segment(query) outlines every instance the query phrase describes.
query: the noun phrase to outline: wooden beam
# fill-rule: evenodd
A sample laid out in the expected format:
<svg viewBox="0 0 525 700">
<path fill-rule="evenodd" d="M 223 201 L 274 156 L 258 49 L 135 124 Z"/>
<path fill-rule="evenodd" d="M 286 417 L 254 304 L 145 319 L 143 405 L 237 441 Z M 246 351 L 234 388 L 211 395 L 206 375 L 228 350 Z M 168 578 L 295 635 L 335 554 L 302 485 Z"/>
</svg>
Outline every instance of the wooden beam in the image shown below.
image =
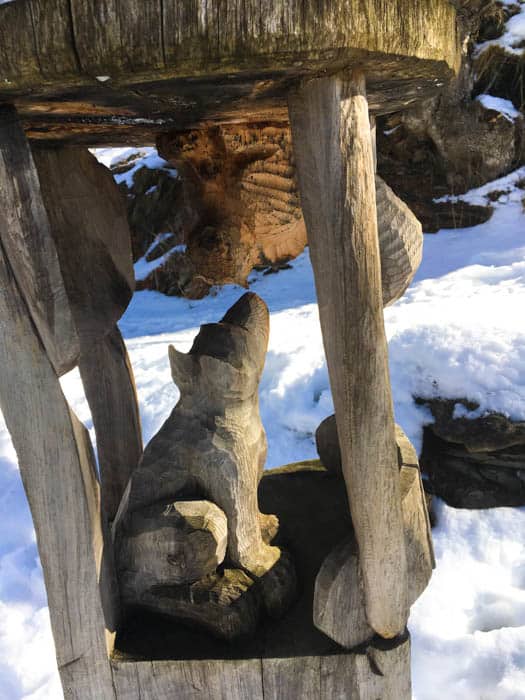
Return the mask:
<svg viewBox="0 0 525 700">
<path fill-rule="evenodd" d="M 386 338 L 384 328 L 380 262 L 377 226 L 373 153 L 364 75 L 356 73 L 338 75 L 307 82 L 290 95 L 289 108 L 301 196 L 316 284 L 321 324 L 334 403 L 344 474 L 362 569 L 368 622 L 375 631 L 387 638 L 397 635 L 405 628 L 408 614 L 406 558 Z"/>
<path fill-rule="evenodd" d="M 71 411 L 63 395 L 55 369 L 41 340 L 40 328 L 32 321 L 32 307 L 24 300 L 53 299 L 57 322 L 65 317 L 60 298 L 47 296 L 49 276 L 57 263 L 56 254 L 48 239 L 49 232 L 40 198 L 38 183 L 27 145 L 10 116 L 0 120 L 0 220 L 4 225 L 0 230 L 0 367 L 0 405 L 18 457 L 21 475 L 32 513 L 47 592 L 58 663 L 66 698 L 95 700 L 115 698 L 108 658 L 112 645 L 116 621 L 116 590 L 110 557 L 104 547 L 105 533 L 101 525 L 99 491 L 91 445 L 87 431 Z M 58 324 L 53 327 L 58 345 L 62 340 Z M 13 223 L 6 239 L 5 221 Z M 15 274 L 22 264 L 23 274 Z M 15 254 L 14 263 L 6 256 Z"/>
<path fill-rule="evenodd" d="M 73 368 L 76 363 L 79 352 L 79 343 L 48 219 L 42 198 L 38 176 L 32 155 L 14 108 L 0 106 L 0 181 L 2 189 L 0 193 L 0 241 L 9 260 L 15 277 L 36 328 L 56 372 L 61 374 Z"/>
<path fill-rule="evenodd" d="M 104 539 L 100 521 L 99 491 L 89 437 L 84 427 L 70 411 L 61 390 L 59 381 L 33 326 L 10 267 L 2 254 L 0 258 L 0 322 L 2 326 L 0 337 L 0 405 L 17 453 L 22 478 L 31 509 L 46 586 L 58 665 L 66 698 L 95 700 L 114 698 L 108 656 L 115 628 L 112 579 L 103 545 Z"/>
</svg>

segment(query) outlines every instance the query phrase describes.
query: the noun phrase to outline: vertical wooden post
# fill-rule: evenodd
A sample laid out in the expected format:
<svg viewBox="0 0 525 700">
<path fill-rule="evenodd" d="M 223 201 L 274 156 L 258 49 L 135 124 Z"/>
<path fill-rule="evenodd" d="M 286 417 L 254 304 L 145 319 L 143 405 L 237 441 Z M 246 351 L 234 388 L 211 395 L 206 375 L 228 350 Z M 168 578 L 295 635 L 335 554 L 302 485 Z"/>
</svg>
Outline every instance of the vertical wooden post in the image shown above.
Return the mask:
<svg viewBox="0 0 525 700">
<path fill-rule="evenodd" d="M 99 163 L 86 148 L 34 148 L 33 155 L 40 180 L 43 201 L 48 215 L 69 302 L 80 341 L 79 366 L 97 437 L 103 511 L 107 520 L 113 520 L 132 471 L 137 465 L 142 454 L 142 438 L 138 405 L 133 374 L 123 339 L 116 324 L 130 301 L 135 284 L 132 260 L 131 239 L 125 203 L 110 171 Z"/>
<path fill-rule="evenodd" d="M 31 154 L 23 133 L 11 112 L 0 111 L 0 365 L 0 404 L 17 453 L 22 478 L 31 509 L 45 580 L 59 668 L 66 698 L 82 700 L 111 700 L 115 698 L 108 655 L 112 645 L 116 619 L 115 590 L 111 566 L 104 548 L 104 533 L 101 525 L 99 492 L 90 441 L 86 430 L 70 410 L 61 390 L 57 374 L 64 353 L 55 352 L 64 339 L 52 313 L 34 318 L 32 300 L 47 291 L 46 265 L 52 270 L 57 260 Z M 55 273 L 54 282 L 56 291 L 53 296 L 57 322 L 71 316 L 59 273 Z M 13 271 L 23 265 L 24 275 Z M 18 257 L 11 264 L 11 253 Z"/>
<path fill-rule="evenodd" d="M 137 466 L 142 455 L 141 425 L 134 376 L 125 345 L 118 326 L 115 325 L 114 329 L 97 342 L 87 347 L 80 357 L 79 367 L 87 399 L 90 407 L 97 436 L 97 448 L 100 469 L 103 513 L 109 521 L 113 521 L 133 469 Z"/>
<path fill-rule="evenodd" d="M 342 454 L 343 469 L 358 547 L 366 604 L 366 615 L 371 628 L 384 637 L 392 637 L 404 630 L 408 615 L 406 560 L 387 348 L 384 325 L 376 208 L 373 153 L 364 75 L 357 72 L 309 81 L 290 96 L 290 115 L 301 196 L 316 284 L 321 324 L 336 414 L 337 428 Z"/>
</svg>

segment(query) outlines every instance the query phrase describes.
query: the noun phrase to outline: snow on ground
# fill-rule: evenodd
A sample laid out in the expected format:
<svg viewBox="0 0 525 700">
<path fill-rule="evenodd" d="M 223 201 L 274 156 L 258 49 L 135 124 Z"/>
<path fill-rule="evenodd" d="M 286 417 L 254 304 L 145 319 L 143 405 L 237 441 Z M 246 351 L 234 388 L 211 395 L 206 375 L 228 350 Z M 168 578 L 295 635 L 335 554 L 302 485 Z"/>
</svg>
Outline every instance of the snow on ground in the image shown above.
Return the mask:
<svg viewBox="0 0 525 700">
<path fill-rule="evenodd" d="M 512 122 L 521 114 L 513 105 L 512 101 L 486 94 L 482 94 L 476 98 L 483 106 L 486 109 L 498 112 L 506 119 L 511 122 Z"/>
<path fill-rule="evenodd" d="M 525 48 L 525 6 L 521 0 L 498 0 L 499 4 L 507 7 L 516 13 L 505 22 L 505 30 L 502 36 L 496 39 L 489 40 L 480 44 L 477 48 L 478 56 L 492 46 L 498 46 L 504 49 L 507 53 L 519 55 L 523 55 Z"/>
<path fill-rule="evenodd" d="M 491 221 L 476 227 L 426 236 L 423 263 L 405 297 L 385 311 L 396 416 L 418 448 L 423 424 L 430 419 L 426 411 L 413 403 L 412 395 L 463 397 L 480 402 L 480 412 L 491 408 L 525 420 L 525 219 L 519 186 L 525 169 L 467 195 L 471 201 L 487 203 L 491 192 L 499 192 Z M 413 608 L 410 624 L 413 641 L 414 697 L 418 700 L 441 700 L 444 694 L 452 700 L 525 700 L 525 509 L 457 510 L 438 502 L 438 525 L 434 532 L 438 565 L 429 587 Z M 271 335 L 266 366 L 261 385 L 261 413 L 269 438 L 268 467 L 315 456 L 314 431 L 321 420 L 333 410 L 322 346 L 310 261 L 306 252 L 292 263 L 294 269 L 270 275 L 252 274 L 250 287 L 267 301 L 271 311 Z M 0 423 L 0 503 L 4 521 L 0 541 L 0 700 L 54 700 L 61 697 L 54 661 L 45 595 L 32 526 L 16 465 L 16 459 L 4 425 Z M 179 393 L 171 381 L 167 353 L 168 342 L 188 351 L 199 324 L 218 320 L 244 290 L 229 285 L 200 302 L 171 298 L 149 291 L 136 293 L 120 324 L 129 350 L 137 382 L 145 440 L 149 440 L 167 416 Z M 91 428 L 91 418 L 76 371 L 62 379 L 63 388 L 81 419 Z"/>
</svg>

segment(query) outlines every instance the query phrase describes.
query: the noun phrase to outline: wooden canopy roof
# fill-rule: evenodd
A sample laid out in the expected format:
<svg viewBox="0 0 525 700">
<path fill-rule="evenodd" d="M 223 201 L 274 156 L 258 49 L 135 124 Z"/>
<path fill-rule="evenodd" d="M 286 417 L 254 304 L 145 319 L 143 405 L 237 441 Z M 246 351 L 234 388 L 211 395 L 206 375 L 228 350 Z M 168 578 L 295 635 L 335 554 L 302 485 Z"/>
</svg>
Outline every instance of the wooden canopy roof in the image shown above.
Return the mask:
<svg viewBox="0 0 525 700">
<path fill-rule="evenodd" d="M 290 82 L 306 75 L 337 71 L 347 66 L 362 67 L 366 71 L 370 109 L 377 113 L 394 111 L 436 91 L 458 68 L 460 52 L 455 6 L 446 0 L 243 0 L 17 0 L 0 6 L 0 102 L 14 103 L 22 117 L 27 134 L 32 139 L 84 144 L 152 142 L 159 131 L 193 128 L 204 121 L 224 122 L 247 121 L 288 121 L 286 97 Z"/>
</svg>

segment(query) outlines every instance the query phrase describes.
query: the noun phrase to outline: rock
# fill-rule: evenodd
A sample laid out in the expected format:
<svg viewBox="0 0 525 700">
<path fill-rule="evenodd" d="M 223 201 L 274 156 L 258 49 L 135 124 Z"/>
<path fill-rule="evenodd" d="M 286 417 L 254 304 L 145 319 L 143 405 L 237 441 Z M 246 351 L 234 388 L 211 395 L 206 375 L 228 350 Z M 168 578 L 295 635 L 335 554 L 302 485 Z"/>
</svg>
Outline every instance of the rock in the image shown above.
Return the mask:
<svg viewBox="0 0 525 700">
<path fill-rule="evenodd" d="M 421 460 L 422 468 L 429 478 L 429 486 L 433 493 L 454 507 L 481 508 L 525 505 L 525 422 L 515 422 L 501 414 L 493 413 L 471 418 L 467 416 L 454 417 L 456 406 L 461 406 L 463 413 L 476 410 L 477 405 L 464 399 L 450 400 L 437 399 L 431 400 L 420 399 L 421 403 L 428 405 L 433 415 L 435 422 L 425 428 Z"/>
<path fill-rule="evenodd" d="M 224 560 L 227 542 L 227 520 L 223 512 L 215 505 L 207 501 L 179 501 L 165 504 L 160 503 L 127 513 L 126 517 L 120 520 L 116 532 L 117 568 L 123 600 L 127 605 L 140 602 L 143 594 L 154 586 L 167 586 L 190 584 L 215 571 Z"/>
<path fill-rule="evenodd" d="M 502 22 L 513 9 L 493 3 L 470 0 L 462 3 L 460 29 L 465 49 L 459 74 L 450 84 L 444 85 L 441 94 L 403 112 L 379 119 L 377 125 L 378 172 L 420 219 L 426 232 L 434 232 L 442 228 L 460 228 L 481 223 L 491 216 L 491 207 L 474 207 L 466 203 L 435 203 L 435 199 L 450 193 L 459 194 L 504 175 L 524 162 L 525 153 L 524 122 L 522 115 L 512 121 L 485 107 L 475 97 L 484 93 L 511 100 L 517 109 L 521 109 L 523 101 L 520 85 L 524 58 L 506 53 L 501 47 L 493 46 L 477 54 L 476 45 L 501 31 Z"/>
<path fill-rule="evenodd" d="M 353 537 L 341 542 L 325 559 L 316 578 L 314 601 L 314 624 L 332 639 L 346 648 L 350 648 L 366 643 L 374 636 L 374 631 L 367 621 L 357 543 Z M 435 564 L 427 506 L 420 475 L 417 455 L 412 445 L 400 427 L 396 425 L 396 439 L 398 450 L 403 521 L 406 549 L 410 606 L 414 603 L 427 586 Z M 321 423 L 316 433 L 316 440 L 321 460 L 330 473 L 342 477 L 340 453 L 336 427 L 335 416 L 330 416 Z"/>
<path fill-rule="evenodd" d="M 259 617 L 260 601 L 254 581 L 244 571 L 237 569 L 226 569 L 222 572 L 211 574 L 189 585 L 156 587 L 147 591 L 142 595 L 140 603 L 141 608 L 172 617 L 189 625 L 203 629 L 214 636 L 227 640 L 253 635 L 256 629 Z"/>
</svg>

